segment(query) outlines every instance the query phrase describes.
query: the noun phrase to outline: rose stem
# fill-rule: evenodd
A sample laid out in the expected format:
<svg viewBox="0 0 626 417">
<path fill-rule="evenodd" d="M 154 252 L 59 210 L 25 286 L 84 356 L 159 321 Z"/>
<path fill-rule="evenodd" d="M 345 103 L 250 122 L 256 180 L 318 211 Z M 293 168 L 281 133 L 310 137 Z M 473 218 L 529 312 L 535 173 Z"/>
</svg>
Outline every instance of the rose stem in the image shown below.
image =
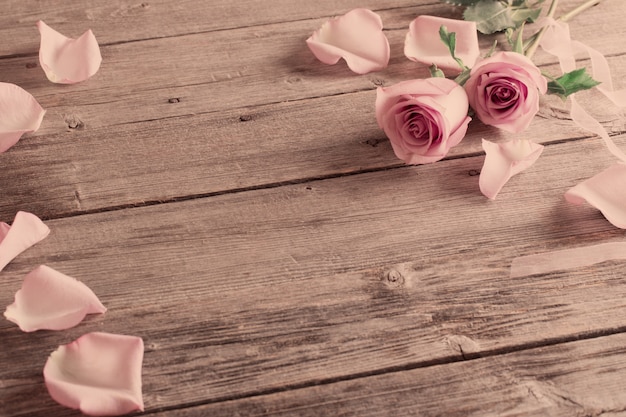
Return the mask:
<svg viewBox="0 0 626 417">
<path fill-rule="evenodd" d="M 534 38 L 526 51 L 525 55 L 529 58 L 532 58 L 538 47 L 541 39 L 546 29 L 546 25 L 540 29 L 540 30 L 535 38 Z M 558 0 L 552 0 L 550 7 L 548 11 L 547 18 L 553 18 L 556 11 L 556 7 L 558 3 Z"/>
<path fill-rule="evenodd" d="M 566 22 L 577 15 L 586 10 L 600 3 L 603 0 L 589 0 L 584 3 L 562 16 L 557 20 L 561 21 Z M 538 33 L 534 35 L 525 55 L 530 58 L 535 52 L 537 48 L 545 30 L 545 25 Z M 553 17 L 556 7 L 553 7 L 556 1 L 553 1 L 550 8 L 548 13 L 548 17 Z"/>
<path fill-rule="evenodd" d="M 600 0 L 589 0 L 566 14 L 560 17 L 558 20 L 565 22 L 574 17 L 580 13 L 600 3 L 602 1 Z"/>
</svg>

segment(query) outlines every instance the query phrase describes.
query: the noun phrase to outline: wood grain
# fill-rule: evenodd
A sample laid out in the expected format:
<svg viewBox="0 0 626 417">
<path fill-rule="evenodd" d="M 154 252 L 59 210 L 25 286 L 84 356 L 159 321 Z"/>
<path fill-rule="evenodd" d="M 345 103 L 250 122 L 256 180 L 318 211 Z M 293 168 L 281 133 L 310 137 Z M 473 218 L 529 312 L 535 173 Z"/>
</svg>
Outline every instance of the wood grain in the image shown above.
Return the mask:
<svg viewBox="0 0 626 417">
<path fill-rule="evenodd" d="M 57 217 L 70 213 L 177 199 L 287 182 L 341 175 L 401 165 L 380 128 L 376 125 L 374 109 L 375 90 L 290 102 L 254 106 L 162 120 L 153 120 L 116 126 L 114 135 L 109 126 L 95 126 L 79 112 L 82 125 L 74 129 L 64 128 L 59 132 L 24 137 L 18 144 L 2 155 L 0 218 L 9 221 L 18 209 L 32 211 L 44 217 Z M 449 153 L 449 158 L 482 153 L 480 139 L 499 140 L 522 137 L 545 143 L 588 137 L 589 133 L 577 128 L 568 117 L 568 104 L 553 97 L 545 99 L 540 112 L 529 129 L 521 135 L 510 135 L 475 122 L 463 142 Z M 612 135 L 626 131 L 625 119 L 619 110 L 609 108 L 606 101 L 591 95 L 581 101 L 591 108 L 595 104 L 597 116 Z M 626 71 L 626 55 L 609 59 L 618 77 Z M 107 104 L 96 112 L 100 115 L 111 115 L 104 109 L 115 105 Z M 177 106 L 183 103 L 168 103 L 164 96 L 161 105 L 168 107 Z M 72 123 L 76 122 L 74 116 L 63 116 Z M 36 170 L 44 170 L 46 175 L 39 175 Z"/>
<path fill-rule="evenodd" d="M 375 123 L 373 106 L 376 84 L 389 84 L 411 76 L 425 76 L 427 70 L 405 59 L 400 48 L 396 48 L 388 71 L 359 78 L 341 66 L 330 67 L 317 62 L 302 41 L 320 21 L 300 20 L 113 45 L 104 48 L 105 63 L 99 74 L 87 83 L 63 87 L 46 82 L 39 68 L 23 69 L 34 60 L 30 56 L 1 60 L 5 78 L 30 90 L 48 110 L 42 128 L 2 155 L 0 218 L 9 221 L 20 208 L 48 217 L 201 196 L 223 192 L 354 173 L 399 165 L 382 133 Z M 549 99 L 531 129 L 523 134 L 542 143 L 589 136 L 567 121 L 566 105 Z M 401 45 L 409 20 L 421 10 L 445 15 L 459 11 L 446 5 L 427 3 L 421 6 L 390 8 L 381 12 L 393 29 L 388 30 L 392 44 Z M 507 139 L 513 137 L 475 123 L 463 144 L 451 152 L 451 158 L 480 153 L 480 137 Z M 572 35 L 584 38 L 591 46 L 606 42 L 591 18 L 574 27 Z M 621 2 L 606 3 L 588 12 L 605 16 L 618 30 Z M 616 133 L 625 131 L 623 118 L 619 111 L 605 112 L 600 116 L 605 126 Z M 624 54 L 610 59 L 617 80 L 623 78 Z M 172 17 L 162 10 L 161 19 Z M 37 174 L 34 170 L 45 170 L 46 175 Z M 485 47 L 491 40 L 484 38 L 482 42 Z M 555 65 L 545 68 L 556 73 Z"/>
<path fill-rule="evenodd" d="M 614 229 L 595 209 L 570 206 L 562 199 L 563 190 L 580 180 L 579 173 L 596 171 L 612 161 L 595 138 L 550 146 L 534 168 L 511 182 L 496 202 L 488 202 L 477 192 L 475 176 L 467 175 L 483 158 L 464 158 L 421 167 L 412 167 L 181 202 L 49 221 L 53 234 L 9 265 L 0 284 L 0 303 L 8 304 L 23 275 L 36 265 L 43 263 L 88 283 L 110 311 L 68 332 L 27 335 L 8 323 L 0 324 L 6 350 L 0 353 L 0 362 L 20 364 L 0 371 L 0 380 L 10 387 L 6 392 L 9 414 L 40 413 L 53 407 L 50 400 L 24 401 L 42 390 L 36 377 L 49 350 L 93 329 L 143 336 L 147 346 L 144 368 L 145 397 L 149 410 L 244 397 L 307 384 L 452 361 L 459 358 L 623 331 L 626 288 L 623 284 L 623 262 L 610 262 L 578 270 L 508 280 L 508 268 L 513 257 L 549 250 L 624 239 L 624 232 Z"/>
<path fill-rule="evenodd" d="M 343 0 L 339 1 L 323 0 L 310 3 L 298 3 L 288 0 L 277 0 L 260 6 L 255 0 L 218 0 L 206 1 L 180 0 L 174 4 L 168 0 L 128 1 L 91 0 L 76 2 L 53 0 L 35 5 L 33 1 L 8 0 L 0 20 L 0 37 L 13 40 L 0 46 L 0 55 L 36 53 L 38 46 L 37 32 L 34 26 L 37 20 L 41 19 L 54 26 L 61 32 L 73 37 L 78 36 L 89 27 L 93 29 L 99 41 L 103 45 L 177 36 L 269 24 L 330 17 L 343 14 L 354 8 L 361 7 L 378 11 L 388 9 L 413 6 L 430 7 L 438 3 L 434 0 Z"/>
<path fill-rule="evenodd" d="M 618 417 L 626 415 L 626 397 L 623 390 L 623 381 L 626 376 L 626 369 L 624 361 L 626 337 L 621 334 L 592 340 L 568 343 L 465 362 L 395 372 L 369 377 L 231 401 L 153 414 L 157 416 L 187 417 L 213 415 L 244 416 L 310 416 L 335 415 L 360 417 L 369 416 L 448 416 L 452 417 L 551 416 L 557 417 L 586 416 Z"/>
<path fill-rule="evenodd" d="M 343 62 L 334 66 L 319 63 L 303 42 L 324 20 L 291 22 L 135 42 L 128 44 L 118 44 L 103 48 L 103 64 L 101 70 L 88 82 L 70 86 L 60 86 L 47 82 L 34 57 L 20 57 L 2 60 L 0 76 L 30 91 L 50 113 L 37 135 L 66 132 L 76 117 L 83 127 L 92 128 L 173 117 L 194 115 L 259 105 L 370 90 L 381 84 L 389 85 L 402 80 L 428 76 L 427 67 L 410 61 L 404 56 L 402 47 L 409 22 L 420 12 L 414 9 L 394 9 L 382 15 L 395 28 L 387 32 L 392 48 L 391 64 L 385 71 L 359 76 L 350 72 Z M 621 55 L 620 49 L 608 50 L 602 30 L 598 31 L 592 16 L 572 29 L 573 36 L 610 55 Z M 616 28 L 615 37 L 625 36 L 620 19 L 626 12 L 626 3 L 608 1 L 599 12 L 613 19 L 606 23 Z M 542 65 L 557 62 L 543 54 L 537 54 L 536 61 Z M 484 51 L 490 47 L 493 39 L 484 37 L 480 39 Z M 442 4 L 436 11 L 442 16 L 450 7 Z M 612 65 L 617 68 L 624 67 L 619 62 Z"/>
<path fill-rule="evenodd" d="M 0 305 L 10 304 L 26 273 L 43 263 L 86 283 L 110 310 L 66 331 L 23 333 L 12 323 L 0 320 L 0 416 L 61 417 L 81 415 L 56 404 L 46 393 L 41 370 L 50 351 L 92 330 L 142 336 L 146 346 L 143 374 L 146 414 L 177 417 L 213 415 L 380 416 L 625 416 L 626 398 L 623 393 L 626 296 L 623 262 L 611 261 L 578 269 L 509 279 L 509 266 L 517 256 L 626 239 L 625 231 L 614 228 L 592 206 L 572 206 L 563 199 L 564 191 L 615 162 L 598 138 L 573 126 L 565 103 L 547 97 L 529 130 L 513 137 L 475 122 L 464 142 L 437 164 L 408 167 L 397 160 L 374 118 L 375 87 L 428 74 L 425 67 L 406 60 L 401 49 L 409 22 L 421 13 L 459 18 L 461 10 L 433 0 L 323 1 L 310 2 L 207 1 L 9 0 L 0 17 L 0 78 L 28 89 L 48 111 L 41 129 L 0 156 L 0 220 L 10 221 L 18 209 L 45 217 L 52 235 L 11 262 L 0 275 Z M 372 8 L 382 16 L 393 51 L 388 70 L 357 77 L 342 62 L 330 67 L 315 60 L 303 41 L 329 18 L 358 6 Z M 100 73 L 85 83 L 65 87 L 48 83 L 37 63 L 38 35 L 33 25 L 39 18 L 71 37 L 92 27 L 102 47 L 104 61 Z M 549 145 L 533 167 L 510 181 L 495 201 L 487 201 L 478 190 L 478 175 L 484 159 L 479 141 L 482 137 L 497 141 L 521 136 Z M 606 1 L 572 22 L 572 36 L 607 54 L 618 87 L 625 87 L 626 54 L 624 49 L 626 2 Z M 620 146 L 626 149 L 624 109 L 611 108 L 596 93 L 579 94 Z M 558 73 L 555 59 L 540 52 L 535 57 L 543 70 Z M 561 0 L 559 14 L 580 3 L 576 0 Z M 484 51 L 493 38 L 480 37 Z"/>
</svg>

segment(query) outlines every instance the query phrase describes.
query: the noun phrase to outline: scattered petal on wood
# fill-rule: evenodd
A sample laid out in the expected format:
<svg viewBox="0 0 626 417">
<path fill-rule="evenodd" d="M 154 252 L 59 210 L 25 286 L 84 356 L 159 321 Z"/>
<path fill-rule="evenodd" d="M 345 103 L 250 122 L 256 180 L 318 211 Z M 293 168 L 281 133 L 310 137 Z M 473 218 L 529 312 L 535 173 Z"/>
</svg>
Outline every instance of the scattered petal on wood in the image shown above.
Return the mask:
<svg viewBox="0 0 626 417">
<path fill-rule="evenodd" d="M 475 63 L 480 54 L 476 25 L 474 21 L 466 21 L 425 15 L 421 15 L 411 22 L 405 39 L 404 52 L 408 59 L 430 65 L 434 64 L 441 69 L 457 74 L 461 72 L 461 68 L 453 58 L 447 46 L 440 40 L 439 31 L 441 26 L 445 26 L 450 33 L 455 33 L 456 39 L 455 55 L 462 60 L 465 65 L 471 68 Z"/>
<path fill-rule="evenodd" d="M 6 223 L 1 224 L 0 229 L 0 271 L 12 260 L 22 252 L 45 238 L 50 232 L 49 228 L 36 216 L 30 213 L 19 211 L 16 215 L 10 228 Z"/>
<path fill-rule="evenodd" d="M 510 277 L 517 278 L 532 275 L 550 273 L 554 271 L 580 268 L 602 262 L 613 260 L 626 260 L 626 242 L 611 242 L 601 244 L 555 251 L 517 257 L 513 259 L 511 266 Z"/>
<path fill-rule="evenodd" d="M 44 116 L 45 111 L 39 104 L 31 94 L 15 84 L 0 82 L 0 153 L 4 152 L 17 143 L 23 134 L 33 132 L 39 128 Z"/>
<path fill-rule="evenodd" d="M 78 409 L 88 415 L 109 416 L 122 415 L 137 410 L 143 411 L 143 404 L 141 375 L 144 347 L 142 339 L 138 337 L 98 332 L 86 334 L 69 344 L 61 346 L 51 354 L 45 365 L 43 373 L 48 392 L 55 401 L 69 408 Z"/>
<path fill-rule="evenodd" d="M 55 83 L 70 84 L 83 81 L 94 75 L 98 70 L 102 60 L 99 46 L 92 31 L 88 30 L 76 39 L 70 39 L 51 28 L 42 21 L 38 21 L 37 25 L 41 36 L 39 55 L 40 64 L 49 80 Z"/>
<path fill-rule="evenodd" d="M 488 198 L 494 199 L 511 177 L 521 172 L 531 166 L 538 158 L 543 150 L 544 146 L 527 140 L 516 139 L 511 141 L 499 144 L 487 141 L 483 139 L 482 144 L 486 155 L 483 167 L 480 174 L 479 181 L 479 186 L 482 193 Z"/>
<path fill-rule="evenodd" d="M 574 204 L 581 204 L 585 201 L 602 212 L 606 219 L 615 226 L 622 229 L 626 229 L 626 164 L 622 163 L 615 163 L 615 164 L 591 178 L 580 183 L 566 192 L 565 195 L 566 200 Z"/>
<path fill-rule="evenodd" d="M 42 329 L 55 330 L 61 330 L 70 328 L 80 323 L 87 314 L 103 313 L 107 311 L 97 297 L 85 284 L 44 265 L 32 271 L 25 277 L 21 289 L 15 294 L 15 302 L 7 308 L 4 314 L 7 319 L 15 323 L 25 332 L 30 332 Z"/>
<path fill-rule="evenodd" d="M 328 21 L 306 41 L 310 49 L 317 58 L 324 63 L 331 65 L 336 64 L 340 58 L 344 58 L 349 68 L 356 73 L 361 74 L 384 69 L 388 63 L 390 55 L 390 49 L 388 41 L 382 30 L 383 26 L 380 16 L 367 9 L 354 9 L 346 14 Z"/>
</svg>

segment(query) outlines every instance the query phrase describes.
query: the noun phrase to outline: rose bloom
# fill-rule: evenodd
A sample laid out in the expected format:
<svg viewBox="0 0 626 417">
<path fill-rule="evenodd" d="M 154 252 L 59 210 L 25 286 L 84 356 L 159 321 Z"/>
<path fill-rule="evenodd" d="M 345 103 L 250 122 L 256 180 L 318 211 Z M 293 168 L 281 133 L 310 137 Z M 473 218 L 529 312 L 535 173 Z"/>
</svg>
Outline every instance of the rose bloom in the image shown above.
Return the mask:
<svg viewBox="0 0 626 417">
<path fill-rule="evenodd" d="M 450 148 L 458 144 L 464 138 L 470 119 L 467 115 L 469 107 L 468 98 L 463 88 L 454 81 L 444 78 L 429 78 L 404 81 L 389 87 L 381 87 L 377 88 L 376 115 L 378 124 L 389 138 L 396 156 L 409 164 L 423 164 L 437 161 L 445 157 Z"/>
<path fill-rule="evenodd" d="M 539 109 L 539 103 L 540 93 L 545 94 L 547 90 L 547 82 L 539 70 L 530 59 L 521 54 L 512 52 L 498 52 L 492 56 L 479 62 L 472 68 L 469 79 L 465 84 L 465 89 L 468 95 L 470 105 L 483 123 L 497 127 L 512 133 L 517 133 L 526 129 Z"/>
</svg>

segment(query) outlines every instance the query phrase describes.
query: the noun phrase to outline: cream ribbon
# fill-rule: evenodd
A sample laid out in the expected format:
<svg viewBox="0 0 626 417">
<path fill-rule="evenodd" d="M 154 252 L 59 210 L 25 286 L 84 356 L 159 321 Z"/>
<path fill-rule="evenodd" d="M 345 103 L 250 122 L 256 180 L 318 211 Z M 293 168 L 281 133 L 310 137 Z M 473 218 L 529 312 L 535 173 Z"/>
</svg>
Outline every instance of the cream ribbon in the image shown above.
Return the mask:
<svg viewBox="0 0 626 417">
<path fill-rule="evenodd" d="M 575 52 L 581 51 L 586 53 L 590 58 L 592 66 L 593 78 L 601 83 L 596 88 L 616 105 L 621 108 L 626 107 L 626 89 L 614 90 L 608 62 L 604 56 L 598 51 L 578 41 L 571 40 L 568 24 L 551 18 L 545 18 L 546 29 L 540 44 L 542 49 L 558 58 L 563 73 L 569 72 L 576 69 Z M 602 125 L 585 110 L 571 94 L 571 109 L 570 114 L 575 124 L 598 135 L 602 138 L 610 152 L 620 160 L 626 163 L 626 154 L 616 146 Z"/>
</svg>

